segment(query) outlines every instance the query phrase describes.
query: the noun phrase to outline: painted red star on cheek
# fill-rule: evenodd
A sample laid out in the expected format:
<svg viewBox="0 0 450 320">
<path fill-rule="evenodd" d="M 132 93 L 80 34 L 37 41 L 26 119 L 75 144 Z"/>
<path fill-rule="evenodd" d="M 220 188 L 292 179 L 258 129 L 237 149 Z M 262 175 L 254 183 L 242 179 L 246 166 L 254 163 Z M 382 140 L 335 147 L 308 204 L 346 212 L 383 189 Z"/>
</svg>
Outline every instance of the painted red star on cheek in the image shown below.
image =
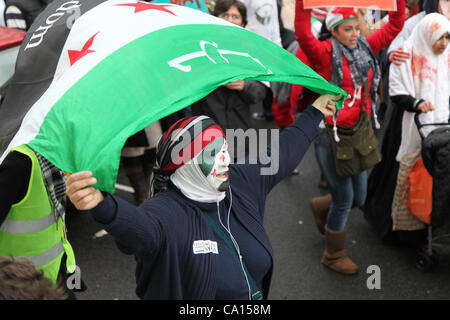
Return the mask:
<svg viewBox="0 0 450 320">
<path fill-rule="evenodd" d="M 212 177 L 215 178 L 217 174 L 216 170 L 215 168 L 211 174 Z"/>
<path fill-rule="evenodd" d="M 224 154 L 222 154 L 222 156 L 220 158 L 224 164 L 225 160 L 226 159 Z"/>
</svg>

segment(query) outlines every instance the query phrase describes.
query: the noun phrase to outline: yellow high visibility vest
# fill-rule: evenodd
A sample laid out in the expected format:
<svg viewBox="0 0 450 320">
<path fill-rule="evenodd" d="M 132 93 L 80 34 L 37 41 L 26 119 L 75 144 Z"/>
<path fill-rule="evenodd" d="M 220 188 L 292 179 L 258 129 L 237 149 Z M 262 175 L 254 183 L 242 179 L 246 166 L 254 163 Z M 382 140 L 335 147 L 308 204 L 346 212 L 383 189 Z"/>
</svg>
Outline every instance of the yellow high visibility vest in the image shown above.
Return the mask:
<svg viewBox="0 0 450 320">
<path fill-rule="evenodd" d="M 28 189 L 24 198 L 19 202 L 12 206 L 4 222 L 0 227 L 0 256 L 10 255 L 14 257 L 24 258 L 31 262 L 37 270 L 43 270 L 45 277 L 56 283 L 62 260 L 63 254 L 66 253 L 66 267 L 69 272 L 74 272 L 76 266 L 73 249 L 65 237 L 64 228 L 64 224 L 61 218 L 56 218 L 45 186 L 41 168 L 38 160 L 34 152 L 27 145 L 23 145 L 11 150 L 25 154 L 31 159 L 32 163 L 31 172 Z"/>
</svg>

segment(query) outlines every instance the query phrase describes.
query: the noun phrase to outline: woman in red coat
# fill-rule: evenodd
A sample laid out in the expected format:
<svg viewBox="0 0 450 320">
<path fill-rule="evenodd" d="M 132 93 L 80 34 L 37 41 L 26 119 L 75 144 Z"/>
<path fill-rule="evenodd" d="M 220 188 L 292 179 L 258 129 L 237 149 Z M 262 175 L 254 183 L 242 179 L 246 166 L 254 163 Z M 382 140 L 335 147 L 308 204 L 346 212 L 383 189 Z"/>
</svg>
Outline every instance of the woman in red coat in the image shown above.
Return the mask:
<svg viewBox="0 0 450 320">
<path fill-rule="evenodd" d="M 401 30 L 405 19 L 405 0 L 397 0 L 397 11 L 389 13 L 389 22 L 380 29 L 366 37 L 360 36 L 360 28 L 357 14 L 353 8 L 333 8 L 329 13 L 325 21 L 327 27 L 331 32 L 331 38 L 321 42 L 312 34 L 310 22 L 311 10 L 303 9 L 303 0 L 296 0 L 296 6 L 295 27 L 296 37 L 300 45 L 314 69 L 327 80 L 341 87 L 350 95 L 343 108 L 339 111 L 337 119 L 329 117 L 324 120 L 330 125 L 350 127 L 359 119 L 361 109 L 367 110 L 369 116 L 373 115 L 377 124 L 376 115 L 373 111 L 376 104 L 377 90 L 381 75 L 379 66 L 375 55 L 392 41 Z M 312 198 L 311 202 L 316 224 L 320 232 L 326 235 L 326 248 L 321 262 L 332 269 L 345 274 L 354 274 L 358 273 L 358 267 L 348 256 L 345 248 L 346 222 L 351 209 L 364 204 L 367 190 L 367 175 L 366 171 L 354 176 L 341 177 L 337 175 L 334 163 L 334 158 L 328 135 L 324 130 L 317 141 L 315 147 L 317 158 L 331 194 L 323 197 Z"/>
</svg>

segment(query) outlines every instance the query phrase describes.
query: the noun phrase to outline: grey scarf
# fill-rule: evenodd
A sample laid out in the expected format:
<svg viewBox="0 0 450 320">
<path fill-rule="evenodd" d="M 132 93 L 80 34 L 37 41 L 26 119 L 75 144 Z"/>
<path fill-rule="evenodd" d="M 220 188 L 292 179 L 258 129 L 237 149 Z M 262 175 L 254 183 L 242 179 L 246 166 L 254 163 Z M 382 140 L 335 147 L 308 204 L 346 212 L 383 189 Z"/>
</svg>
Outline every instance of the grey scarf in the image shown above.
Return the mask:
<svg viewBox="0 0 450 320">
<path fill-rule="evenodd" d="M 343 72 L 343 67 L 342 56 L 344 55 L 348 62 L 353 82 L 355 88 L 361 88 L 363 84 L 367 82 L 370 69 L 372 68 L 373 72 L 373 77 L 371 83 L 371 90 L 370 95 L 372 102 L 372 111 L 376 105 L 377 97 L 377 91 L 381 77 L 381 73 L 378 61 L 368 43 L 364 37 L 358 37 L 358 46 L 354 49 L 349 48 L 341 43 L 333 37 L 331 39 L 333 47 L 332 68 L 332 77 L 331 82 L 340 87 L 342 86 Z"/>
</svg>

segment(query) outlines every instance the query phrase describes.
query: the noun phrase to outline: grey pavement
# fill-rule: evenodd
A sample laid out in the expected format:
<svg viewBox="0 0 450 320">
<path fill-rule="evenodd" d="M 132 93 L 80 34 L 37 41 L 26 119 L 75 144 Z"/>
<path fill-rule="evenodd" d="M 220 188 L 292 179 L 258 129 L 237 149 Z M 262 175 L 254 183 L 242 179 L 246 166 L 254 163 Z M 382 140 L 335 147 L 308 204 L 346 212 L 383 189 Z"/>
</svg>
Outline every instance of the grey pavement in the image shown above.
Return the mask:
<svg viewBox="0 0 450 320">
<path fill-rule="evenodd" d="M 439 246 L 440 263 L 433 273 L 424 273 L 415 267 L 415 250 L 402 247 L 385 245 L 374 234 L 358 208 L 351 212 L 348 223 L 347 248 L 351 257 L 361 268 L 357 276 L 344 276 L 326 268 L 320 262 L 324 246 L 324 238 L 316 229 L 309 204 L 310 198 L 325 193 L 318 187 L 319 171 L 312 145 L 298 167 L 300 174 L 288 177 L 273 189 L 267 199 L 265 211 L 265 226 L 271 240 L 275 255 L 274 270 L 269 298 L 275 300 L 303 300 L 354 299 L 358 300 L 405 299 L 450 299 L 450 252 L 448 244 Z M 134 272 L 135 266 L 134 257 L 123 254 L 117 248 L 111 234 L 93 240 L 94 234 L 101 229 L 88 214 L 72 214 L 68 216 L 69 239 L 75 250 L 78 265 L 82 272 L 82 277 L 88 287 L 87 291 L 77 294 L 77 298 L 82 300 L 115 299 L 123 300 L 136 299 Z M 369 266 L 378 266 L 380 271 L 380 289 L 369 289 L 366 282 L 373 283 L 373 272 L 367 273 Z M 132 202 L 132 194 L 117 190 L 117 195 Z M 119 183 L 128 184 L 127 178 L 119 171 Z M 256 124 L 262 127 L 270 128 L 274 126 L 263 121 Z"/>
</svg>

